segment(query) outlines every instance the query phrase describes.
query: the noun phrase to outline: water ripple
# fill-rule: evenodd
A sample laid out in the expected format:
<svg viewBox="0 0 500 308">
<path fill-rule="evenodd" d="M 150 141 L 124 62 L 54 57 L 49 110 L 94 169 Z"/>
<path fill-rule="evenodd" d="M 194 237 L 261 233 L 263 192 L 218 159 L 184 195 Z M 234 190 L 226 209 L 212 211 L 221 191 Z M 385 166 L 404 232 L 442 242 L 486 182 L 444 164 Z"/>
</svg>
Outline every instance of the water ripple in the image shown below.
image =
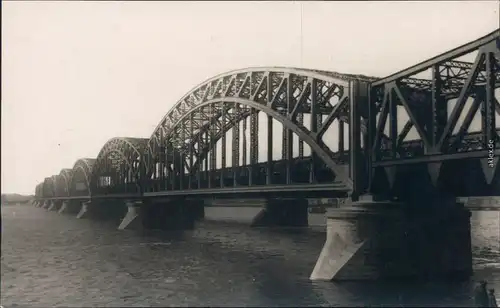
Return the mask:
<svg viewBox="0 0 500 308">
<path fill-rule="evenodd" d="M 342 284 L 311 282 L 307 279 L 324 242 L 325 234 L 306 230 L 291 233 L 283 230 L 245 228 L 228 225 L 200 224 L 196 230 L 182 233 L 117 231 L 114 224 L 80 219 L 28 207 L 2 207 L 1 303 L 6 306 L 67 307 L 100 306 L 160 306 L 167 307 L 220 306 L 224 307 L 235 306 L 358 306 L 387 307 L 418 306 L 422 307 L 469 306 L 472 283 L 449 285 L 432 284 L 420 285 L 349 283 Z M 474 250 L 475 279 L 488 279 L 493 286 L 500 290 L 500 254 L 497 233 L 499 220 L 483 216 L 480 226 L 473 236 L 478 240 Z"/>
</svg>

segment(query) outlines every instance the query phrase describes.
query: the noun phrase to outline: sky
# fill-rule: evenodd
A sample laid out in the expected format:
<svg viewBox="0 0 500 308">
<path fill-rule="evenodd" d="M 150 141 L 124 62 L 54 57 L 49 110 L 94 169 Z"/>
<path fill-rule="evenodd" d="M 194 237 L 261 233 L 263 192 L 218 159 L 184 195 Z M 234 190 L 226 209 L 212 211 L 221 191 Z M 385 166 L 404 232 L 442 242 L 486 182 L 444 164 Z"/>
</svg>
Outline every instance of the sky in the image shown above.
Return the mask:
<svg viewBox="0 0 500 308">
<path fill-rule="evenodd" d="M 199 83 L 215 75 L 235 69 L 256 66 L 281 66 L 310 68 L 383 77 L 484 35 L 499 28 L 499 1 L 394 2 L 97 2 L 79 2 L 9 1 L 2 3 L 1 193 L 34 193 L 35 186 L 46 177 L 59 173 L 62 168 L 71 168 L 78 158 L 95 157 L 105 142 L 113 137 L 122 136 L 149 138 L 161 119 L 182 96 Z"/>
</svg>

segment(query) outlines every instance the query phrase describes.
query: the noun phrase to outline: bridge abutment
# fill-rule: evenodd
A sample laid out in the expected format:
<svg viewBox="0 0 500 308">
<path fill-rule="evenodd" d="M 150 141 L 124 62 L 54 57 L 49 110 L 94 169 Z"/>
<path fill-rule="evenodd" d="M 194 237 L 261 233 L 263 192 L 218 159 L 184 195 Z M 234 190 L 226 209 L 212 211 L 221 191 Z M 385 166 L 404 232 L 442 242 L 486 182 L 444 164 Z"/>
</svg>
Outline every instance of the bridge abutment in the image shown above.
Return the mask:
<svg viewBox="0 0 500 308">
<path fill-rule="evenodd" d="M 160 203 L 146 202 L 128 202 L 127 205 L 128 210 L 118 228 L 119 229 L 141 228 L 148 229 L 171 230 L 176 230 L 193 229 L 196 221 L 204 218 L 204 204 L 203 200 L 190 200 L 175 199 Z"/>
<path fill-rule="evenodd" d="M 256 227 L 270 226 L 291 227 L 299 227 L 308 226 L 308 219 L 309 215 L 308 208 L 308 203 L 307 199 L 268 199 L 265 206 L 253 220 L 251 226 Z"/>
<path fill-rule="evenodd" d="M 425 280 L 447 278 L 468 278 L 472 273 L 472 259 L 470 229 L 470 211 L 464 208 L 463 204 L 457 203 L 453 200 L 424 200 L 414 204 L 400 204 L 388 201 L 384 202 L 355 202 L 344 207 L 329 210 L 327 214 L 327 238 L 315 267 L 310 277 L 311 280 L 369 280 L 403 278 Z"/>
</svg>

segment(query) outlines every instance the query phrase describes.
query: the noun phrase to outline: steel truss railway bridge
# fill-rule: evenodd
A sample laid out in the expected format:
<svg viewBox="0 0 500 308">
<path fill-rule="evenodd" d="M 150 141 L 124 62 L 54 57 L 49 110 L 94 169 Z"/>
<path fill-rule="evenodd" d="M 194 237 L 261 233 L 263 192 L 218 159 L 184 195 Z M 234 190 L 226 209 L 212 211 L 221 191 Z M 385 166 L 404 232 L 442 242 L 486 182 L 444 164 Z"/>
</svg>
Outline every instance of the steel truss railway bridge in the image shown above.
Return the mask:
<svg viewBox="0 0 500 308">
<path fill-rule="evenodd" d="M 327 212 L 327 240 L 310 279 L 382 279 L 403 276 L 422 278 L 451 277 L 468 277 L 472 272 L 469 212 L 456 197 L 497 196 L 500 190 L 498 159 L 500 155 L 499 125 L 500 109 L 498 98 L 500 82 L 500 29 L 481 38 L 389 76 L 380 78 L 309 69 L 274 67 L 241 69 L 216 76 L 198 85 L 181 98 L 164 117 L 149 138 L 114 137 L 104 145 L 96 157 L 78 159 L 73 167 L 47 178 L 36 186 L 35 205 L 83 216 L 123 218 L 119 227 L 172 228 L 190 228 L 203 217 L 206 204 L 215 200 L 262 199 L 262 211 L 254 218 L 254 225 L 304 226 L 308 224 L 307 198 L 346 198 L 348 202 Z M 472 128 L 474 120 L 481 124 Z"/>
</svg>

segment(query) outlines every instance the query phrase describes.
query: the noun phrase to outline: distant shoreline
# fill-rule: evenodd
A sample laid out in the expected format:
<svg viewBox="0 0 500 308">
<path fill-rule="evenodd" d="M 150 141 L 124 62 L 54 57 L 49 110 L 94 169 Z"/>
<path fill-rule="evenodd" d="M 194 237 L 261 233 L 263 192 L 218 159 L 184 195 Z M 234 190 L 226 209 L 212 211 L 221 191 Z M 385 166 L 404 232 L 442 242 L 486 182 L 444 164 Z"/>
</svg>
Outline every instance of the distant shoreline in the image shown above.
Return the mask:
<svg viewBox="0 0 500 308">
<path fill-rule="evenodd" d="M 30 195 L 10 194 L 2 194 L 1 197 L 1 202 L 2 206 L 4 205 L 22 203 L 27 203 L 33 200 L 34 196 Z"/>
<path fill-rule="evenodd" d="M 26 206 L 30 204 L 27 202 L 10 202 L 8 203 L 2 203 L 1 206 L 4 207 L 11 206 L 15 206 L 19 205 Z"/>
</svg>

